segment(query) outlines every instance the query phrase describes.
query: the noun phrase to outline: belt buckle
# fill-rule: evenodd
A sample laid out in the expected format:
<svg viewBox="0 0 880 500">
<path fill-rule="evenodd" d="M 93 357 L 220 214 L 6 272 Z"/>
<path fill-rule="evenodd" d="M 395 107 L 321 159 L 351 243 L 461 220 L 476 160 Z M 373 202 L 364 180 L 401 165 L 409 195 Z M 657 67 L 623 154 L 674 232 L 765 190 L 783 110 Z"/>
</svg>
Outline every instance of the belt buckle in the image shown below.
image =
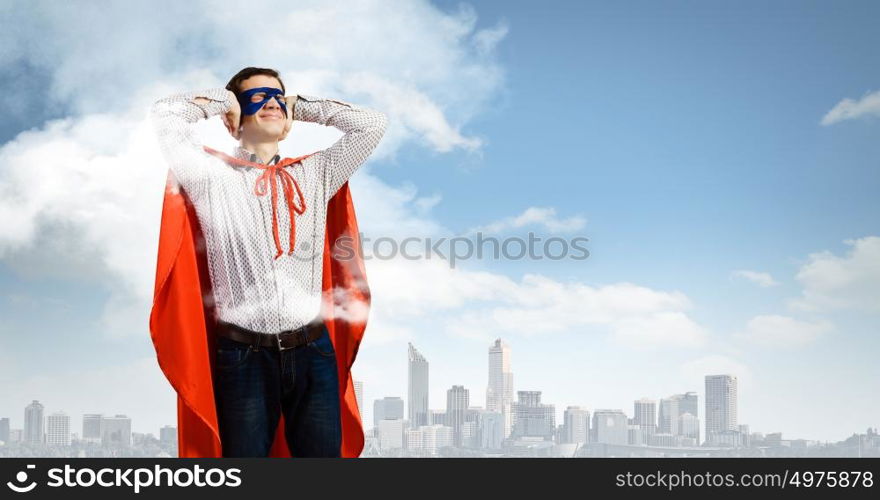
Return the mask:
<svg viewBox="0 0 880 500">
<path fill-rule="evenodd" d="M 302 326 L 293 331 L 294 335 L 300 334 L 303 340 L 303 345 L 307 344 L 308 340 L 307 333 L 304 326 Z M 282 346 L 281 341 L 281 334 L 275 336 L 276 341 L 279 351 L 289 350 L 297 346 L 286 347 Z"/>
<path fill-rule="evenodd" d="M 291 347 L 286 347 L 282 345 L 281 340 L 281 334 L 279 334 L 275 336 L 276 340 L 276 342 L 279 352 L 289 349 L 291 349 Z"/>
</svg>

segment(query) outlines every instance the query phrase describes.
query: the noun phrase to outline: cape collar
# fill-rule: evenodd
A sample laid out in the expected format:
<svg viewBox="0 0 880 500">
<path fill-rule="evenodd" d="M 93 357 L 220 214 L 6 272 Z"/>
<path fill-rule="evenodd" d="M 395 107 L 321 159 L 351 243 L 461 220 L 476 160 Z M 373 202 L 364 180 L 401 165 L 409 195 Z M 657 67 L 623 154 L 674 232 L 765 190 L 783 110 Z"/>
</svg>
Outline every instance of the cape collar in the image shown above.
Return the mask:
<svg viewBox="0 0 880 500">
<path fill-rule="evenodd" d="M 286 158 L 282 161 L 278 161 L 280 157 L 277 153 L 269 165 L 262 162 L 254 154 L 238 146 L 235 151 L 236 156 L 231 156 L 207 146 L 202 146 L 206 152 L 217 157 L 231 165 L 245 166 L 260 169 L 264 172 L 256 179 L 254 190 L 255 196 L 264 196 L 271 191 L 272 223 L 272 231 L 276 249 L 276 259 L 284 253 L 280 241 L 278 223 L 277 207 L 279 191 L 283 194 L 288 211 L 290 227 L 289 232 L 289 248 L 288 255 L 292 255 L 295 247 L 295 215 L 301 215 L 306 209 L 305 198 L 297 181 L 284 167 L 298 162 L 312 154 L 294 158 Z M 240 156 L 249 153 L 251 158 L 245 159 Z M 299 207 L 295 202 L 295 197 L 299 197 Z"/>
<path fill-rule="evenodd" d="M 264 162 L 254 153 L 244 148 L 239 145 L 234 147 L 232 154 L 234 157 L 252 162 L 264 164 Z M 277 163 L 281 160 L 280 154 L 276 154 L 270 161 L 269 164 L 272 165 Z"/>
</svg>

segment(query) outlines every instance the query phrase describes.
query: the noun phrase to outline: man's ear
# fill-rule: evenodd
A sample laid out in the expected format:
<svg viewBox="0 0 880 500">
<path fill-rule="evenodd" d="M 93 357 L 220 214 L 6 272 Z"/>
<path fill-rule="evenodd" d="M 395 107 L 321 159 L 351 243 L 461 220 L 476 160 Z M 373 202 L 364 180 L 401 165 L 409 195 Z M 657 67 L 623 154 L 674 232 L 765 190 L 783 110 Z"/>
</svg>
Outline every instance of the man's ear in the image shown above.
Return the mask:
<svg viewBox="0 0 880 500">
<path fill-rule="evenodd" d="M 289 133 L 292 128 L 293 122 L 292 120 L 287 120 L 285 124 L 285 127 L 283 131 L 279 137 L 279 141 L 283 140 L 287 137 Z"/>
</svg>

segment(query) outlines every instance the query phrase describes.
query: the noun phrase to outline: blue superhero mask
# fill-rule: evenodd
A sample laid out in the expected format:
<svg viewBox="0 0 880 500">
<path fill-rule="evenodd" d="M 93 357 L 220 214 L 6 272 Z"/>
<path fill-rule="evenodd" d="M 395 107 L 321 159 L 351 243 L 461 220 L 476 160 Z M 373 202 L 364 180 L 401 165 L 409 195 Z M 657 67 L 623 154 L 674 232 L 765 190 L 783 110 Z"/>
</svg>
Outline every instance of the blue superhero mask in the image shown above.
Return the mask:
<svg viewBox="0 0 880 500">
<path fill-rule="evenodd" d="M 285 116 L 287 116 L 287 110 L 282 89 L 266 87 L 258 87 L 242 92 L 238 95 L 238 99 L 243 115 L 252 115 L 258 112 L 270 99 L 275 98 L 283 111 Z"/>
</svg>

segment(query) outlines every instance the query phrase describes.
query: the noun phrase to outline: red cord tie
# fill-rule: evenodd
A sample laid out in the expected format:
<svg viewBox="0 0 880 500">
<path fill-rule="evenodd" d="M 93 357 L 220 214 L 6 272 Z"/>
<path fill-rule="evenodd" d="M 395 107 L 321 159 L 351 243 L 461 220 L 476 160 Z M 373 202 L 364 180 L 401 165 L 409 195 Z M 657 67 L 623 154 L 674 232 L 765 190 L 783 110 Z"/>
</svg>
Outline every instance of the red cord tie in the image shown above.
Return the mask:
<svg viewBox="0 0 880 500">
<path fill-rule="evenodd" d="M 279 181 L 284 194 L 288 210 L 290 227 L 289 236 L 289 248 L 288 255 L 292 255 L 295 247 L 295 214 L 302 214 L 306 210 L 306 206 L 303 194 L 297 182 L 289 172 L 285 171 L 284 167 L 299 161 L 306 156 L 294 158 L 286 158 L 273 165 L 267 165 L 237 158 L 203 145 L 205 151 L 230 163 L 241 166 L 248 166 L 261 169 L 265 171 L 256 180 L 253 193 L 258 196 L 264 196 L 271 191 L 272 207 L 272 226 L 274 240 L 277 252 L 275 256 L 276 259 L 284 253 L 281 246 L 278 228 L 277 208 L 278 188 Z M 299 200 L 299 207 L 294 202 L 294 191 Z"/>
<path fill-rule="evenodd" d="M 271 189 L 273 224 L 273 234 L 277 252 L 275 259 L 283 254 L 279 238 L 277 216 L 277 185 L 279 180 L 283 189 L 288 210 L 290 223 L 289 248 L 288 255 L 292 255 L 295 247 L 295 214 L 302 214 L 306 209 L 304 197 L 297 182 L 287 171 L 283 170 L 283 166 L 280 162 L 274 165 L 263 167 L 264 172 L 255 182 L 254 193 L 258 196 L 263 196 L 267 194 L 266 183 L 270 183 Z M 293 199 L 293 191 L 294 187 L 300 200 L 300 207 L 295 206 Z"/>
</svg>

